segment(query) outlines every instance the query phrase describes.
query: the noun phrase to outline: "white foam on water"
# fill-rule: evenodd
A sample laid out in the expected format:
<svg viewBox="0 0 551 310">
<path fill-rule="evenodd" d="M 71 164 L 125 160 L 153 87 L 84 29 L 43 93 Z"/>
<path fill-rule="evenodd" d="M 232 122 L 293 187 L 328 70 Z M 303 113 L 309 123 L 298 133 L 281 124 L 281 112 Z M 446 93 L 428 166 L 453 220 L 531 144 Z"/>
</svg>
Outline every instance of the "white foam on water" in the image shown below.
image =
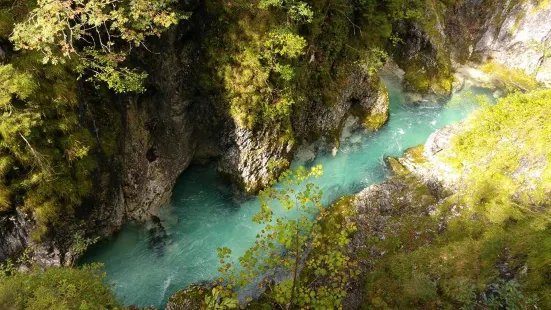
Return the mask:
<svg viewBox="0 0 551 310">
<path fill-rule="evenodd" d="M 231 247 L 236 258 L 253 244 L 255 236 L 262 227 L 249 221 L 259 209 L 257 199 L 237 202 L 239 198 L 233 197 L 230 187 L 218 177 L 213 167 L 195 167 L 189 167 L 176 184 L 167 220 L 162 222 L 170 233 L 171 243 L 158 256 L 154 254 L 147 241 L 148 233 L 141 226 L 129 225 L 109 241 L 95 246 L 85 257 L 86 262 L 98 261 L 104 263 L 108 281 L 114 283 L 114 293 L 126 305 L 150 306 L 155 303 L 160 309 L 175 291 L 193 283 L 208 281 L 219 276 L 218 269 L 217 247 Z M 324 175 L 315 181 L 324 191 L 324 201 L 326 205 L 341 196 L 354 193 L 371 184 L 383 181 L 389 174 L 383 159 L 388 156 L 400 156 L 405 149 L 425 142 L 434 129 L 464 119 L 476 106 L 467 100 L 456 105 L 425 105 L 417 106 L 407 103 L 404 94 L 394 81 L 386 80 L 391 104 L 389 122 L 376 133 L 358 132 L 349 135 L 341 145 L 340 151 L 335 150 L 316 155 L 314 160 L 310 153 L 305 157 L 314 161 L 309 164 L 322 164 Z M 491 91 L 466 86 L 457 96 L 466 90 L 493 97 Z M 474 96 L 463 96 L 470 99 Z"/>
</svg>

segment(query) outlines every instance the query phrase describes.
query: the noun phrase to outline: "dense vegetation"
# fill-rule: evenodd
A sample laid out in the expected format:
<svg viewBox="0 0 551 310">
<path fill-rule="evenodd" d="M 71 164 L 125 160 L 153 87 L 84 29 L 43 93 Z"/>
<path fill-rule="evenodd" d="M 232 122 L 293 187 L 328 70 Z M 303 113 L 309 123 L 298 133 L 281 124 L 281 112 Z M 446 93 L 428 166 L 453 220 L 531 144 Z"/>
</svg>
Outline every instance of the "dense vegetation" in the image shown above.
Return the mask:
<svg viewBox="0 0 551 310">
<path fill-rule="evenodd" d="M 384 253 L 383 257 L 373 260 L 373 271 L 368 273 L 365 279 L 365 293 L 368 297 L 368 303 L 374 308 L 490 308 L 525 309 L 550 307 L 549 256 L 550 170 L 550 127 L 546 119 L 551 111 L 551 91 L 541 90 L 526 94 L 515 93 L 499 101 L 497 105 L 487 107 L 473 114 L 462 132 L 454 139 L 452 148 L 441 156 L 463 174 L 457 192 L 438 204 L 435 211 L 428 215 L 423 209 L 430 208 L 434 201 L 401 211 L 398 216 L 392 218 L 385 232 L 385 240 L 367 240 L 366 244 Z M 411 190 L 429 192 L 423 184 L 414 180 L 409 182 Z"/>
<path fill-rule="evenodd" d="M 146 73 L 131 62 L 133 51 L 139 48 L 147 50 L 147 37 L 158 36 L 189 15 L 177 10 L 178 2 L 165 0 L 83 1 L 7 1 L 0 4 L 0 180 L 0 216 L 13 215 L 16 210 L 27 215 L 33 222 L 32 240 L 39 242 L 54 232 L 65 231 L 70 244 L 78 246 L 90 243 L 79 234 L 74 214 L 92 194 L 100 156 L 116 156 L 119 122 L 116 110 L 108 99 L 115 94 L 145 92 Z M 372 261 L 372 270 L 359 280 L 364 286 L 367 308 L 398 308 L 551 307 L 549 214 L 551 127 L 548 121 L 551 98 L 550 91 L 535 91 L 539 86 L 531 76 L 491 63 L 484 67 L 511 92 L 521 90 L 528 94 L 515 93 L 475 114 L 463 133 L 457 137 L 447 161 L 465 175 L 458 192 L 439 203 L 434 215 L 425 215 L 426 200 L 391 219 L 385 240 L 365 240 L 386 254 Z M 265 126 L 278 128 L 281 140 L 294 142 L 292 115 L 312 104 L 333 105 L 356 72 L 367 76 L 371 85 L 378 85 L 377 70 L 392 56 L 406 70 L 405 83 L 415 90 L 448 94 L 452 88 L 451 65 L 446 48 L 434 30 L 445 8 L 456 1 L 422 0 L 244 0 L 222 1 L 208 0 L 204 11 L 208 24 L 204 40 L 206 67 L 199 86 L 218 101 L 220 110 L 231 116 L 237 126 L 252 129 Z M 340 305 L 350 282 L 357 281 L 356 263 L 347 252 L 348 239 L 357 228 L 346 220 L 353 204 L 351 198 L 344 198 L 327 211 L 320 208 L 321 192 L 309 183 L 301 193 L 288 188 L 270 188 L 263 192 L 263 210 L 254 220 L 267 226 L 251 249 L 239 261 L 239 266 L 231 265 L 230 249 L 221 249 L 222 271 L 226 276 L 200 301 L 211 308 L 236 307 L 234 287 L 254 285 L 258 275 L 278 266 L 293 277 L 280 283 L 262 282 L 266 292 L 253 306 L 309 307 L 326 308 Z M 0 309 L 98 309 L 118 307 L 97 267 L 33 269 L 26 273 L 16 271 L 9 263 L 0 270 Z M 430 35 L 436 48 L 436 66 L 427 69 L 421 54 L 410 59 L 401 54 L 408 24 L 414 24 Z M 297 219 L 272 222 L 272 200 L 279 201 L 287 211 L 301 213 Z M 296 185 L 320 172 L 302 170 L 282 174 L 281 182 Z M 401 176 L 417 195 L 436 203 L 428 188 L 407 174 Z M 90 126 L 86 119 L 92 115 L 101 121 Z M 94 92 L 97 100 L 83 97 Z M 104 131 L 97 128 L 111 126 L 114 130 Z M 539 47 L 547 58 L 547 46 Z M 365 120 L 379 125 L 381 120 Z"/>
<path fill-rule="evenodd" d="M 83 115 L 90 113 L 85 99 L 78 96 L 84 91 L 76 78 L 82 77 L 93 82 L 103 81 L 116 92 L 143 91 L 142 81 L 146 74 L 122 65 L 128 52 L 134 47 L 142 45 L 146 36 L 158 34 L 177 21 L 177 16 L 169 8 L 170 2 L 159 3 L 138 1 L 121 2 L 97 1 L 68 3 L 61 1 L 48 1 L 30 2 L 18 1 L 13 4 L 4 4 L 0 7 L 2 26 L 0 36 L 4 42 L 14 43 L 1 45 L 5 64 L 1 66 L 0 109 L 0 212 L 11 211 L 15 208 L 32 216 L 36 224 L 33 236 L 38 241 L 47 231 L 49 226 L 58 226 L 64 223 L 89 194 L 92 188 L 91 174 L 98 164 L 92 153 L 100 143 L 106 153 L 113 153 L 116 136 L 111 132 L 100 138 L 97 131 L 94 137 L 83 122 Z"/>
<path fill-rule="evenodd" d="M 88 266 L 80 268 L 52 268 L 42 271 L 37 268 L 29 272 L 25 273 L 14 270 L 12 265 L 8 265 L 0 269 L 0 308 L 5 310 L 40 309 L 61 309 L 65 310 L 76 309 L 84 310 L 91 309 L 116 309 L 120 306 L 109 289 L 104 282 L 105 274 L 100 271 L 98 266 Z"/>
<path fill-rule="evenodd" d="M 290 122 L 291 113 L 302 108 L 309 102 L 331 105 L 338 100 L 339 91 L 348 84 L 353 71 L 362 70 L 370 74 L 375 81 L 377 69 L 388 59 L 388 54 L 399 40 L 394 28 L 397 22 L 413 21 L 423 15 L 423 0 L 406 0 L 376 1 L 372 0 L 288 1 L 280 0 L 240 1 L 208 1 L 209 12 L 218 17 L 219 22 L 214 26 L 207 45 L 210 63 L 218 79 L 213 81 L 210 77 L 205 77 L 206 86 L 223 85 L 223 96 L 228 104 L 230 112 L 239 126 L 247 127 L 262 126 L 267 123 L 279 126 L 285 139 L 294 139 Z"/>
</svg>

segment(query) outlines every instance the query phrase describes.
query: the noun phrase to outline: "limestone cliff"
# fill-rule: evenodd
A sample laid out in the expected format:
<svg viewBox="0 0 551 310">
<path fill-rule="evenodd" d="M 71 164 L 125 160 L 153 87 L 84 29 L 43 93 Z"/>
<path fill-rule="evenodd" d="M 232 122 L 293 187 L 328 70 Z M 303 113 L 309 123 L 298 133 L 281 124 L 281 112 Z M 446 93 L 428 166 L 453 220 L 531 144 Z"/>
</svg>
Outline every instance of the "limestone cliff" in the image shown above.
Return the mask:
<svg viewBox="0 0 551 310">
<path fill-rule="evenodd" d="M 238 125 L 229 113 L 227 104 L 219 94 L 201 84 L 202 75 L 207 71 L 203 41 L 210 18 L 201 1 L 188 4 L 187 10 L 195 11 L 193 17 L 160 37 L 149 40 L 148 49 L 133 54 L 132 62 L 149 73 L 145 94 L 121 95 L 108 94 L 99 99 L 110 103 L 107 107 L 112 118 L 107 122 L 97 110 L 95 89 L 83 83 L 82 98 L 83 104 L 82 122 L 98 139 L 97 159 L 100 164 L 94 176 L 95 190 L 76 215 L 66 219 L 63 228 L 55 231 L 36 245 L 28 236 L 33 219 L 26 219 L 16 214 L 4 217 L 0 225 L 4 238 L 0 247 L 0 260 L 18 255 L 27 246 L 34 247 L 35 259 L 45 265 L 71 265 L 75 258 L 72 248 L 75 231 L 86 238 L 105 237 L 114 233 L 128 220 L 145 221 L 154 216 L 160 207 L 169 202 L 175 182 L 179 176 L 192 162 L 214 162 L 220 172 L 226 175 L 247 193 L 254 193 L 267 185 L 278 172 L 269 170 L 269 160 L 291 160 L 297 145 L 323 140 L 331 147 L 338 143 L 338 137 L 347 115 L 354 114 L 367 121 L 369 116 L 375 115 L 369 125 L 374 130 L 383 125 L 388 115 L 388 95 L 377 77 L 370 77 L 365 69 L 358 67 L 350 72 L 339 91 L 335 102 L 309 101 L 292 111 L 290 128 L 284 128 L 268 122 L 248 129 Z M 106 147 L 100 137 L 107 133 L 113 135 L 116 140 L 110 152 L 104 151 Z"/>
<path fill-rule="evenodd" d="M 436 93 L 442 95 L 448 94 L 452 91 L 453 71 L 466 64 L 479 64 L 492 60 L 509 68 L 521 69 L 549 87 L 551 80 L 551 61 L 549 56 L 551 49 L 551 11 L 551 7 L 546 1 L 518 1 L 512 0 L 491 2 L 477 0 L 457 1 L 451 5 L 442 6 L 432 1 L 426 1 L 425 18 L 420 22 L 402 24 L 398 31 L 403 39 L 397 46 L 394 53 L 395 60 L 406 72 L 405 79 L 406 85 L 416 91 Z"/>
<path fill-rule="evenodd" d="M 388 95 L 378 80 L 358 67 L 345 77 L 334 102 L 323 102 L 312 100 L 294 108 L 291 117 L 291 127 L 284 131 L 270 124 L 248 128 L 238 127 L 229 114 L 227 106 L 220 97 L 201 86 L 199 82 L 204 74 L 204 32 L 213 18 L 206 13 L 200 1 L 190 1 L 185 8 L 194 12 L 190 21 L 180 25 L 160 38 L 149 41 L 149 51 L 133 55 L 133 61 L 150 73 L 146 94 L 115 97 L 114 104 L 120 115 L 117 151 L 115 155 L 100 158 L 102 165 L 96 175 L 96 191 L 87 203 L 88 207 L 77 218 L 86 219 L 85 235 L 109 235 L 120 228 L 126 219 L 145 220 L 155 214 L 159 207 L 169 202 L 173 187 L 178 177 L 194 160 L 198 162 L 215 161 L 220 172 L 229 176 L 247 192 L 254 193 L 267 184 L 275 175 L 267 168 L 270 160 L 291 159 L 297 146 L 321 140 L 330 145 L 338 145 L 338 136 L 348 115 L 358 115 L 365 127 L 376 129 L 384 123 L 388 116 Z M 551 8 L 524 2 L 505 1 L 490 7 L 480 0 L 468 0 L 442 8 L 431 4 L 426 7 L 426 24 L 403 23 L 398 29 L 402 39 L 394 50 L 394 58 L 406 70 L 406 80 L 414 89 L 446 95 L 450 93 L 452 69 L 461 63 L 481 61 L 491 58 L 508 66 L 520 68 L 545 83 L 550 83 L 551 61 L 548 57 L 551 28 Z M 0 247 L 0 260 L 19 252 L 29 243 L 24 222 L 17 214 L 10 214 L 0 219 L 0 229 L 5 239 Z M 49 252 L 67 253 L 70 249 L 70 241 L 53 242 Z M 67 236 L 56 238 L 65 240 Z"/>
</svg>

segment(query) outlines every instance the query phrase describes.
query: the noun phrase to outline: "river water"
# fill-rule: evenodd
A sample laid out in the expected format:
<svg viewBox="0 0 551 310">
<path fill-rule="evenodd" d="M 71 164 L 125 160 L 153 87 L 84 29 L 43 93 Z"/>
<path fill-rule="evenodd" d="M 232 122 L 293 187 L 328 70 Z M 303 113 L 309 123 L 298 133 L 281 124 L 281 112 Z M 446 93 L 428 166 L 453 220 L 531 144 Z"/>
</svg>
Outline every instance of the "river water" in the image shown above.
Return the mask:
<svg viewBox="0 0 551 310">
<path fill-rule="evenodd" d="M 211 280 L 218 275 L 217 247 L 230 247 L 237 256 L 252 244 L 259 227 L 251 222 L 251 218 L 258 210 L 258 201 L 254 198 L 246 200 L 234 196 L 229 185 L 218 177 L 213 167 L 193 166 L 186 170 L 175 186 L 171 204 L 164 209 L 161 217 L 167 233 L 166 239 L 154 238 L 145 227 L 132 224 L 126 225 L 122 231 L 110 240 L 102 242 L 92 247 L 83 259 L 83 263 L 104 262 L 108 280 L 112 285 L 116 296 L 126 305 L 134 304 L 140 306 L 154 305 L 162 308 L 171 294 L 187 285 Z M 492 92 L 486 89 L 467 85 L 452 97 L 452 103 L 431 103 L 411 104 L 396 81 L 387 77 L 385 81 L 390 97 L 390 120 L 379 132 L 369 133 L 361 130 L 345 136 L 335 157 L 329 152 L 319 152 L 313 161 L 303 162 L 295 160 L 292 166 L 322 164 L 324 175 L 315 181 L 324 191 L 324 199 L 327 204 L 344 195 L 356 193 L 369 185 L 383 181 L 390 175 L 383 159 L 388 156 L 400 156 L 407 148 L 424 143 L 430 134 L 438 128 L 466 118 L 477 107 L 475 95 L 484 95 L 492 99 Z"/>
</svg>

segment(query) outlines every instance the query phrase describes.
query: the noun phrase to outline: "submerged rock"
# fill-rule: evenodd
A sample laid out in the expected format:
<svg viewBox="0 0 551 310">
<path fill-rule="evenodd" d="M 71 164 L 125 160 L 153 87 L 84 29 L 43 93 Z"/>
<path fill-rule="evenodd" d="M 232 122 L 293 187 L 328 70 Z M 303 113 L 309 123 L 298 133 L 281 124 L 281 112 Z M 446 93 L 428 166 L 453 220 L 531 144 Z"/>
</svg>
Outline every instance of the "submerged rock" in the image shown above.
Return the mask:
<svg viewBox="0 0 551 310">
<path fill-rule="evenodd" d="M 152 250 L 154 254 L 158 257 L 163 256 L 165 248 L 168 242 L 168 236 L 166 231 L 161 221 L 157 216 L 153 216 L 151 220 L 151 225 L 148 229 L 148 235 L 149 233 L 148 242 L 149 246 Z"/>
</svg>

